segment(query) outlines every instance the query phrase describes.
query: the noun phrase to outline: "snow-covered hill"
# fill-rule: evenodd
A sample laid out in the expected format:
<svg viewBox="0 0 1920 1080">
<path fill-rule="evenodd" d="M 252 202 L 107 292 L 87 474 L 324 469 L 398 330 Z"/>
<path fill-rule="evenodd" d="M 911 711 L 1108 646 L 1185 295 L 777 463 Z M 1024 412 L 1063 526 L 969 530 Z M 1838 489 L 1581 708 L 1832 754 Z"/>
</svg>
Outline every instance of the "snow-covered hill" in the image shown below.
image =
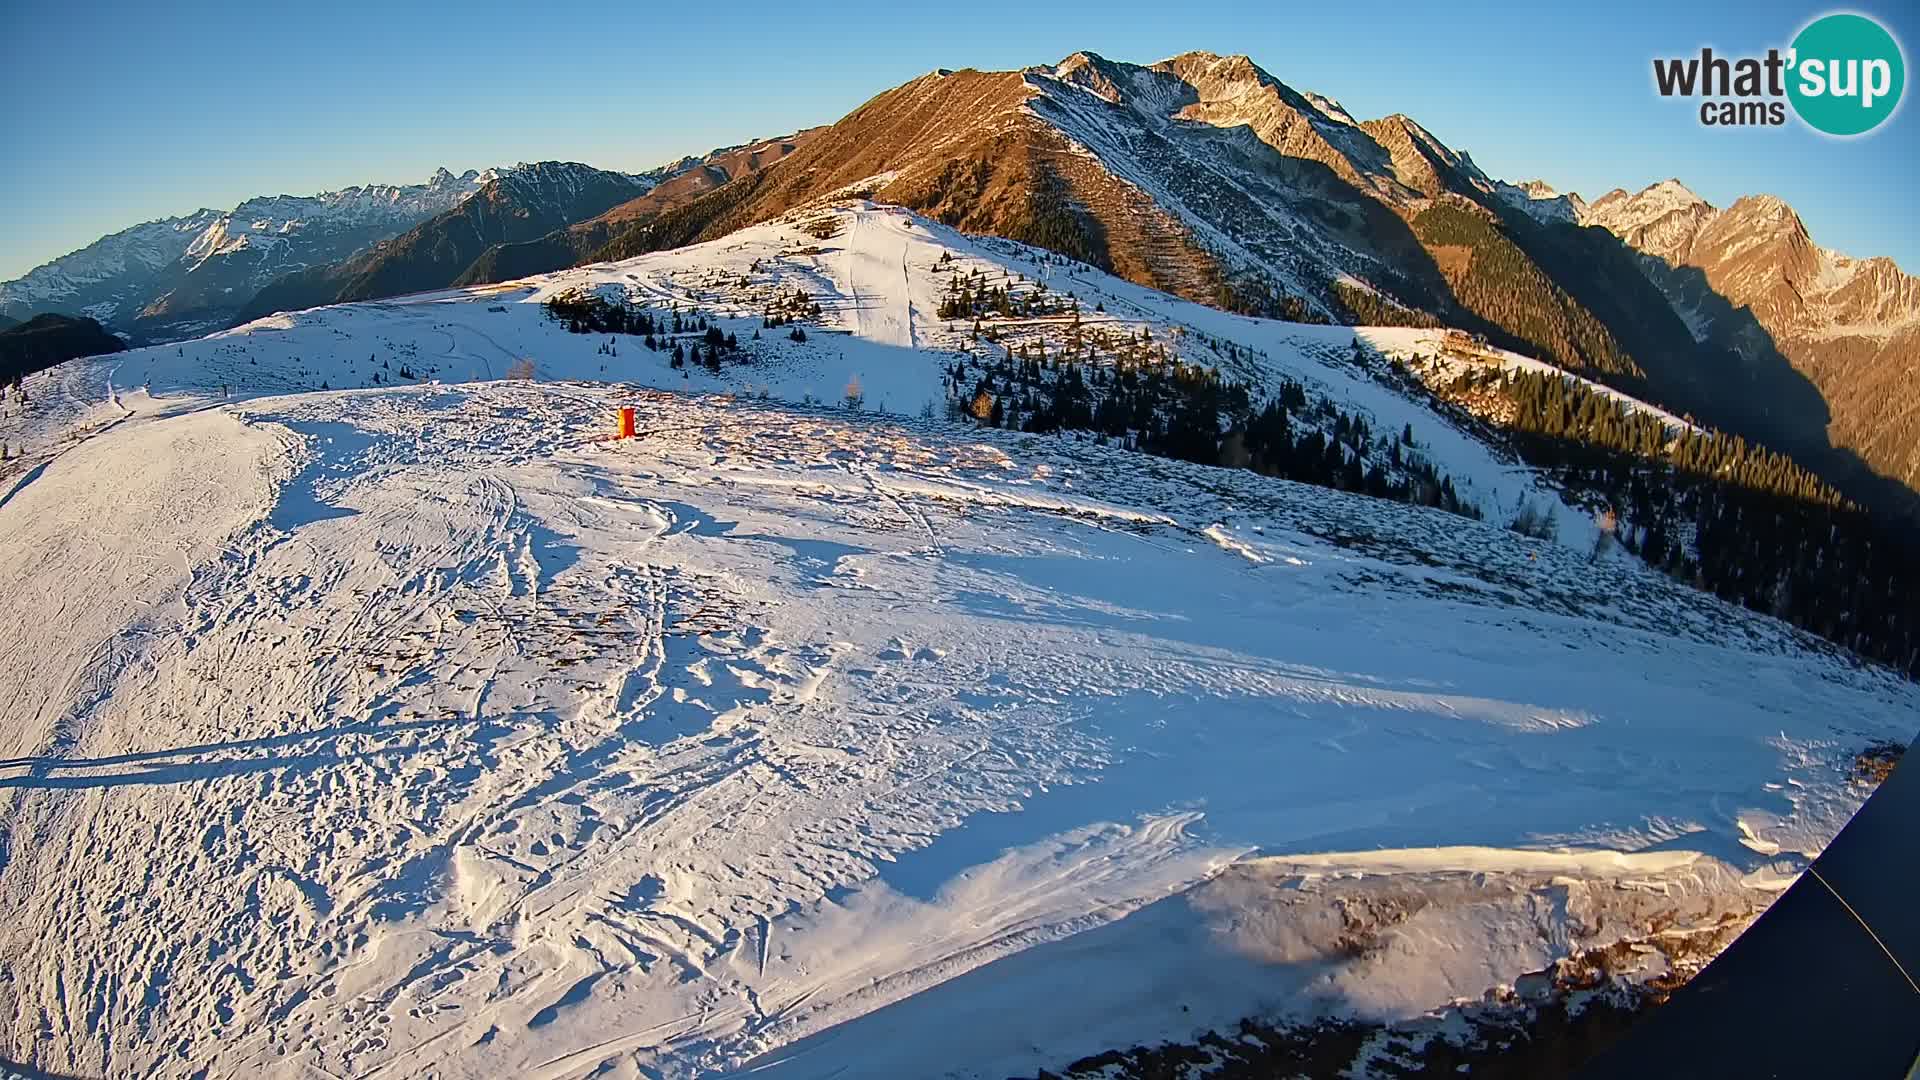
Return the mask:
<svg viewBox="0 0 1920 1080">
<path fill-rule="evenodd" d="M 1396 391 L 1346 330 L 1245 319 L 1185 303 L 1008 242 L 968 239 L 901 211 L 859 203 L 767 224 L 709 244 L 527 281 L 279 316 L 204 339 L 67 364 L 34 377 L 0 422 L 15 456 L 0 481 L 0 703 L 0 970 L 0 1056 L 53 1071 L 113 1075 L 590 1076 L 1003 1076 L 1251 1015 L 1411 1017 L 1516 981 L 1574 951 L 1628 941 L 1660 963 L 1688 928 L 1740 926 L 1821 848 L 1864 796 L 1848 771 L 1866 742 L 1910 737 L 1920 689 L 1644 569 L 1450 514 L 1137 454 L 1080 437 L 1026 435 L 941 419 L 945 371 L 975 342 L 936 313 L 956 274 L 1075 295 L 1080 319 L 1267 386 L 1284 378 L 1399 431 L 1490 507 L 1544 494 L 1531 475 Z M 678 369 L 633 338 L 568 333 L 540 303 L 578 289 L 714 319 L 742 339 L 744 357 Z M 800 292 L 822 309 L 803 342 L 760 326 L 760 312 Z M 999 320 L 1004 343 L 1065 334 L 1068 315 Z M 621 405 L 639 410 L 639 438 L 607 440 Z M 1418 336 L 1366 331 L 1380 350 L 1423 350 Z"/>
<path fill-rule="evenodd" d="M 1143 334 L 1175 360 L 1216 369 L 1269 395 L 1284 381 L 1299 382 L 1315 398 L 1362 417 L 1383 436 L 1412 428 L 1415 444 L 1490 521 L 1507 522 L 1523 504 L 1557 514 L 1562 541 L 1585 551 L 1594 537 L 1589 516 L 1566 507 L 1532 471 L 1393 387 L 1380 368 L 1355 362 L 1356 336 L 1374 351 L 1403 360 L 1441 354 L 1441 332 L 1306 325 L 1233 315 L 1144 288 L 1025 245 L 964 235 L 897 208 L 850 202 L 831 209 L 803 211 L 705 244 L 503 284 L 276 316 L 195 341 L 137 350 L 109 362 L 67 367 L 49 384 L 68 388 L 46 393 L 46 432 L 15 431 L 14 445 L 42 446 L 67 420 L 60 402 L 104 400 L 107 382 L 169 394 L 180 391 L 250 393 L 387 385 L 413 379 L 497 379 L 526 359 L 543 378 L 617 380 L 661 388 L 740 392 L 797 402 L 838 402 L 856 381 L 868 410 L 901 414 L 944 413 L 950 364 L 963 357 L 976 365 L 1037 343 L 1058 354 L 1069 334 L 1136 340 Z M 749 360 L 712 373 L 695 364 L 679 370 L 635 340 L 569 334 L 546 315 L 543 302 L 578 289 L 664 312 L 706 312 L 743 341 Z M 975 340 L 971 322 L 937 317 L 954 278 L 977 273 L 1027 294 L 1040 287 L 1075 298 L 1081 315 L 994 320 L 997 341 Z M 798 292 L 820 305 L 827 332 L 797 344 L 782 330 L 760 330 L 767 307 Z M 1540 368 L 1539 363 L 1491 349 L 1511 364 Z"/>
</svg>

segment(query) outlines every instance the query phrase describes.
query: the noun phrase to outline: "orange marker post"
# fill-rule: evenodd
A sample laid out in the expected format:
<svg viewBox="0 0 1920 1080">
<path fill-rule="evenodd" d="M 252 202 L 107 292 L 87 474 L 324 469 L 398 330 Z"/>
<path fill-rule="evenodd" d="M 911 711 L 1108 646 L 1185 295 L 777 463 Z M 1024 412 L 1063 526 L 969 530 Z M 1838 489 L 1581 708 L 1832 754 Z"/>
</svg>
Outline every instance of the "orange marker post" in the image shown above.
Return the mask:
<svg viewBox="0 0 1920 1080">
<path fill-rule="evenodd" d="M 621 407 L 618 411 L 618 438 L 631 438 L 635 436 L 636 430 L 635 409 L 631 407 Z"/>
</svg>

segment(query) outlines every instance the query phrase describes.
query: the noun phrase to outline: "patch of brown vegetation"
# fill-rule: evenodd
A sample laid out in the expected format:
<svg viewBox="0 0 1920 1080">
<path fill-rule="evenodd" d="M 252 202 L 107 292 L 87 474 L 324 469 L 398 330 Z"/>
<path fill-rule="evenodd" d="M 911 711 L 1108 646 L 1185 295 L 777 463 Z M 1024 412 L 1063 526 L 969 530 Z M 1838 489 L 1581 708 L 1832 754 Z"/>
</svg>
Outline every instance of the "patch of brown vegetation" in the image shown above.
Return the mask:
<svg viewBox="0 0 1920 1080">
<path fill-rule="evenodd" d="M 1435 245 L 1427 249 L 1437 269 L 1450 284 L 1457 284 L 1466 278 L 1472 266 L 1474 251 L 1473 247 L 1462 245 Z"/>
<path fill-rule="evenodd" d="M 1562 960 L 1554 969 L 1521 978 L 1522 991 L 1490 993 L 1485 1000 L 1447 1010 L 1467 1036 L 1448 1036 L 1443 1018 L 1393 1025 L 1343 1020 L 1288 1024 L 1245 1019 L 1231 1032 L 1207 1032 L 1190 1043 L 1116 1049 L 1076 1060 L 1059 1073 L 1042 1070 L 1039 1080 L 1198 1080 L 1267 1080 L 1274 1077 L 1372 1075 L 1399 1078 L 1473 1077 L 1518 1080 L 1570 1076 L 1619 1039 L 1651 1010 L 1662 1005 L 1748 922 L 1734 917 L 1714 926 L 1690 932 L 1657 931 L 1658 949 L 1643 941 L 1621 942 Z M 1665 973 L 1634 981 L 1649 952 L 1666 954 L 1672 964 Z"/>
<path fill-rule="evenodd" d="M 1896 742 L 1882 741 L 1873 744 L 1858 753 L 1855 758 L 1853 776 L 1855 782 L 1865 786 L 1876 787 L 1887 779 L 1903 757 L 1906 747 Z"/>
</svg>

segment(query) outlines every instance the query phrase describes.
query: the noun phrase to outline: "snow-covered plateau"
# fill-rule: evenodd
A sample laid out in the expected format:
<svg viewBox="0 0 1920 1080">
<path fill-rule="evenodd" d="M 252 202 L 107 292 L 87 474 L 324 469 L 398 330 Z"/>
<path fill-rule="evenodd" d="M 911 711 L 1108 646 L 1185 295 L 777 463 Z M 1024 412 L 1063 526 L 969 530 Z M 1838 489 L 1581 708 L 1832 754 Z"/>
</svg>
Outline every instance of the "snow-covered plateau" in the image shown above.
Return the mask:
<svg viewBox="0 0 1920 1080">
<path fill-rule="evenodd" d="M 1592 528 L 1570 510 L 1558 544 L 1507 532 L 1496 512 L 1547 492 L 1536 476 L 1350 361 L 1356 331 L 1234 317 L 873 204 L 850 204 L 675 251 L 498 286 L 282 315 L 199 340 L 69 363 L 32 377 L 0 422 L 0 881 L 0 1058 L 82 1076 L 1003 1077 L 1257 1016 L 1407 1019 L 1511 985 L 1579 950 L 1751 918 L 1822 849 L 1867 794 L 1849 778 L 1856 750 L 1914 734 L 1920 689 L 1771 619 L 1730 607 L 1620 557 L 1592 557 Z M 978 270 L 1077 297 L 1083 318 L 1264 386 L 1284 377 L 1416 441 L 1490 521 L 1134 453 L 1085 437 L 1027 435 L 945 419 L 943 377 L 970 333 L 935 316 L 951 274 Z M 540 303 L 574 289 L 709 317 L 744 344 L 720 369 L 677 368 L 633 338 L 568 333 Z M 805 342 L 759 325 L 766 305 L 799 292 L 822 308 Z M 1362 331 L 1382 352 L 1420 352 L 1419 333 Z M 1008 340 L 1058 331 L 1057 317 L 1005 323 Z M 609 439 L 620 406 L 638 410 L 637 437 Z"/>
</svg>

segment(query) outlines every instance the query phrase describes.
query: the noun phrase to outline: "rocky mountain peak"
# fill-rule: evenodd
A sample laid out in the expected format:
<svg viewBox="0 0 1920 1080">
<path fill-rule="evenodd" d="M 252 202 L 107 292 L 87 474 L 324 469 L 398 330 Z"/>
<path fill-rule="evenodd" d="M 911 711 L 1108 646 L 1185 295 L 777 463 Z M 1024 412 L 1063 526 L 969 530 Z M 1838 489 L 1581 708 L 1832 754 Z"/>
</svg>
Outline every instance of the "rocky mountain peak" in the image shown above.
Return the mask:
<svg viewBox="0 0 1920 1080">
<path fill-rule="evenodd" d="M 1712 207 L 1677 178 L 1669 178 L 1650 185 L 1641 192 L 1639 197 L 1643 199 L 1658 199 L 1673 205 L 1699 205 Z"/>
<path fill-rule="evenodd" d="M 1804 222 L 1790 205 L 1776 196 L 1765 194 L 1742 196 L 1725 209 L 1723 217 L 1737 220 L 1746 228 L 1803 237 L 1808 235 Z"/>
<path fill-rule="evenodd" d="M 1216 93 L 1236 88 L 1244 93 L 1264 87 L 1279 85 L 1278 80 L 1262 69 L 1244 54 L 1222 55 L 1204 51 L 1190 51 L 1172 57 L 1152 67 L 1173 72 L 1198 88 L 1203 84 Z"/>
<path fill-rule="evenodd" d="M 1683 260 L 1700 230 L 1718 213 L 1713 206 L 1676 179 L 1667 179 L 1647 186 L 1637 193 L 1630 194 L 1623 189 L 1614 189 L 1592 203 L 1581 217 L 1580 224 L 1604 227 L 1637 250 L 1673 263 Z"/>
<path fill-rule="evenodd" d="M 1066 57 L 1051 70 L 1053 77 L 1067 83 L 1079 86 L 1111 103 L 1121 104 L 1126 95 L 1126 84 L 1131 81 L 1125 66 L 1116 64 L 1092 52 L 1082 51 Z"/>
</svg>

